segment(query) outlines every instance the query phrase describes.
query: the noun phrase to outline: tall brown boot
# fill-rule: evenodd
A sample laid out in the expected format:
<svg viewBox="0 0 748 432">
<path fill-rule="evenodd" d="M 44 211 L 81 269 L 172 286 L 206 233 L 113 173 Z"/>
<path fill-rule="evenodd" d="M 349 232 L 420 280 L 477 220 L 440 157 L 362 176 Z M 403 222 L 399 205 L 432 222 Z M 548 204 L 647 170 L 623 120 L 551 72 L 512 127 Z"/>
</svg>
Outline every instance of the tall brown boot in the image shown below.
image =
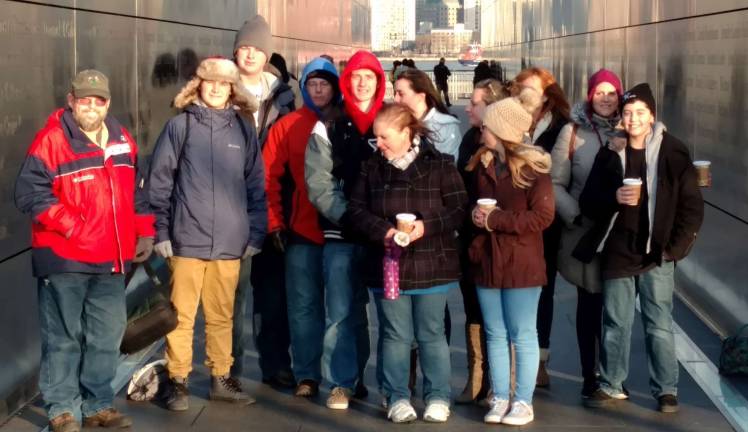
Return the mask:
<svg viewBox="0 0 748 432">
<path fill-rule="evenodd" d="M 511 343 L 510 350 L 510 394 L 513 398 L 516 390 L 516 356 L 515 345 Z"/>
<path fill-rule="evenodd" d="M 464 389 L 460 395 L 455 398 L 455 403 L 460 404 L 466 404 L 474 402 L 483 392 L 483 398 L 488 390 L 483 387 L 487 381 L 488 375 L 485 371 L 484 363 L 488 362 L 484 360 L 485 346 L 485 342 L 482 342 L 482 329 L 480 324 L 466 324 L 466 347 L 468 362 L 468 379 Z"/>
<path fill-rule="evenodd" d="M 416 395 L 417 376 L 418 356 L 418 352 L 417 348 L 412 348 L 410 355 L 410 366 L 408 386 L 412 397 Z"/>
<path fill-rule="evenodd" d="M 540 349 L 540 358 L 538 371 L 536 379 L 536 387 L 543 388 L 549 387 L 550 383 L 550 379 L 549 375 L 547 371 L 546 365 L 549 358 L 549 351 L 546 349 Z"/>
</svg>

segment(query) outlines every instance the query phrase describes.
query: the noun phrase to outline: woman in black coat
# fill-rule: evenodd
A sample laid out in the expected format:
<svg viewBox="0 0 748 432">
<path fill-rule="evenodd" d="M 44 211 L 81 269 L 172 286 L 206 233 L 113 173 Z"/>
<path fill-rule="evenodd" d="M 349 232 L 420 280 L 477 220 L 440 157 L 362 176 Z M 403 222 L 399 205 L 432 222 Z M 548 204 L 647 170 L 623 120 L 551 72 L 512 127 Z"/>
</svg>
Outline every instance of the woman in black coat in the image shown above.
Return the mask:
<svg viewBox="0 0 748 432">
<path fill-rule="evenodd" d="M 444 329 L 444 310 L 449 290 L 458 286 L 460 272 L 455 232 L 463 223 L 467 201 L 464 185 L 451 157 L 440 154 L 428 140 L 428 131 L 405 106 L 389 105 L 380 111 L 374 124 L 379 152 L 363 164 L 361 174 L 352 194 L 347 216 L 352 228 L 368 239 L 365 280 L 374 293 L 382 334 L 383 388 L 388 404 L 388 418 L 397 423 L 415 420 L 416 414 L 410 402 L 408 383 L 411 345 L 415 336 L 420 352 L 420 362 L 427 384 L 424 390 L 425 407 L 424 420 L 443 423 L 449 416 L 450 392 L 450 357 Z M 403 213 L 413 214 L 415 218 L 410 227 L 397 226 L 396 216 Z"/>
</svg>

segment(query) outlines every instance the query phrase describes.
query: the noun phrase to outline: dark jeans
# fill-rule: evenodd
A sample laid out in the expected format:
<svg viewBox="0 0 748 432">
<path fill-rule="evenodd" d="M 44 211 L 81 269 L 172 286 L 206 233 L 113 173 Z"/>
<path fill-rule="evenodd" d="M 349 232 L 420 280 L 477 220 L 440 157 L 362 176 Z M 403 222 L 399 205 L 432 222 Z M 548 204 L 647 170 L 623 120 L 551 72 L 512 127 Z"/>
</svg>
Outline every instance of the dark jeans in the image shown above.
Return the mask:
<svg viewBox="0 0 748 432">
<path fill-rule="evenodd" d="M 284 254 L 276 251 L 267 240 L 262 252 L 251 258 L 243 260 L 235 300 L 232 356 L 235 358 L 231 371 L 232 375 L 238 376 L 242 374 L 243 367 L 243 354 L 245 350 L 246 303 L 249 290 L 252 289 L 253 301 L 252 322 L 255 345 L 259 355 L 259 364 L 263 378 L 271 378 L 282 370 L 291 371 L 290 342 L 285 284 Z"/>
<path fill-rule="evenodd" d="M 38 300 L 42 347 L 39 385 L 47 412 L 50 419 L 65 413 L 74 414 L 76 402 L 82 400 L 81 411 L 84 417 L 91 416 L 102 410 L 112 407 L 114 395 L 112 385 L 119 358 L 119 347 L 126 324 L 126 311 L 124 274 L 101 274 L 64 273 L 51 275 L 38 279 Z"/>
<path fill-rule="evenodd" d="M 445 83 L 439 84 L 437 86 L 437 92 L 439 93 L 443 93 L 444 97 L 444 101 L 447 106 L 451 105 L 449 98 L 448 91 L 448 85 L 445 81 Z"/>
<path fill-rule="evenodd" d="M 561 223 L 560 219 L 556 218 L 550 227 L 543 232 L 544 250 L 544 256 L 546 264 L 547 284 L 542 287 L 538 306 L 537 317 L 537 324 L 538 340 L 541 351 L 541 359 L 544 360 L 550 347 L 550 340 L 554 309 L 554 304 L 555 284 L 557 272 L 557 255 L 560 241 Z"/>
<path fill-rule="evenodd" d="M 577 286 L 578 300 L 576 314 L 576 331 L 580 357 L 583 378 L 587 380 L 594 380 L 595 376 L 595 371 L 598 361 L 598 353 L 601 341 L 603 300 L 603 293 L 590 293 L 583 288 Z"/>
</svg>

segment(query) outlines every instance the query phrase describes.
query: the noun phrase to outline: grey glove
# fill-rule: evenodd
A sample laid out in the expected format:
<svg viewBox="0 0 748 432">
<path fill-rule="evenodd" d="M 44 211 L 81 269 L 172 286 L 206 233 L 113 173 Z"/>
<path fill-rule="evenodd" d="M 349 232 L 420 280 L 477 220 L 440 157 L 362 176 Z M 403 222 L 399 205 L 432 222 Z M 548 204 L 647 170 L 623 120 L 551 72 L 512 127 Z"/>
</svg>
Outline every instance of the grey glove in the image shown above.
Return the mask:
<svg viewBox="0 0 748 432">
<path fill-rule="evenodd" d="M 242 259 L 247 259 L 245 258 L 252 257 L 262 251 L 250 245 L 248 245 L 245 250 L 244 255 L 243 253 Z"/>
<path fill-rule="evenodd" d="M 169 258 L 173 256 L 173 252 L 171 242 L 170 240 L 166 240 L 155 244 L 154 249 L 157 255 L 163 258 Z"/>
<path fill-rule="evenodd" d="M 154 239 L 151 237 L 139 237 L 137 241 L 136 247 L 136 251 L 135 255 L 133 259 L 133 263 L 140 263 L 145 261 L 149 258 L 153 251 L 154 247 Z"/>
</svg>

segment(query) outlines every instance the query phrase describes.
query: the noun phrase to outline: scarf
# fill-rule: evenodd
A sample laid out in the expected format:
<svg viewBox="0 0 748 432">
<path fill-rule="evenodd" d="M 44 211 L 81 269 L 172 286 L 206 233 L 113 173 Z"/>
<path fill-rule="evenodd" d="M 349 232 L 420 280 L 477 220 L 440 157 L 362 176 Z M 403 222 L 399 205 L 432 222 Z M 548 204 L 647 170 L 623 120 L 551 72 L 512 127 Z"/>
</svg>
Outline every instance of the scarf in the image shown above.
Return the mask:
<svg viewBox="0 0 748 432">
<path fill-rule="evenodd" d="M 420 150 L 420 138 L 421 137 L 417 136 L 413 139 L 411 147 L 408 152 L 404 155 L 398 158 L 393 159 L 388 161 L 389 164 L 402 171 L 405 171 L 412 163 L 417 157 Z"/>
</svg>

